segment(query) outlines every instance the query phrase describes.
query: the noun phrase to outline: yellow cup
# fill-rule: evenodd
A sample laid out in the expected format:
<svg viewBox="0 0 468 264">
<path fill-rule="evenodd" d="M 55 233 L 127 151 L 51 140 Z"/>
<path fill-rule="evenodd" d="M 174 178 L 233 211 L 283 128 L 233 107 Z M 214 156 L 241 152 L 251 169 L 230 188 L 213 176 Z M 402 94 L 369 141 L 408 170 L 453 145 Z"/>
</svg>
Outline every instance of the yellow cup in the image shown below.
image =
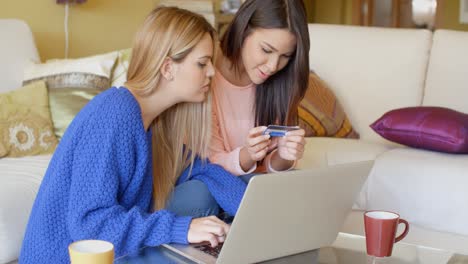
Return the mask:
<svg viewBox="0 0 468 264">
<path fill-rule="evenodd" d="M 112 264 L 114 260 L 114 247 L 112 243 L 106 241 L 100 240 L 83 240 L 77 241 L 68 246 L 70 256 L 71 264 Z"/>
</svg>

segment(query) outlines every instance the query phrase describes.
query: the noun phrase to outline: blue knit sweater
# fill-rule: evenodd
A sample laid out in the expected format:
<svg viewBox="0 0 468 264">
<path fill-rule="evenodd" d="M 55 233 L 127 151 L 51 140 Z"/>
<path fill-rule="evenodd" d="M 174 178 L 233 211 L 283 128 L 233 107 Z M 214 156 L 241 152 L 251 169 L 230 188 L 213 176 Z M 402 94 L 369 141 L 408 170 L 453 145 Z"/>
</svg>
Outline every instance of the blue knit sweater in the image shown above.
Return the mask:
<svg viewBox="0 0 468 264">
<path fill-rule="evenodd" d="M 34 203 L 25 235 L 20 256 L 20 263 L 69 263 L 68 246 L 72 241 L 87 239 L 100 239 L 109 241 L 114 244 L 116 256 L 136 253 L 142 246 L 155 246 L 164 243 L 187 243 L 187 233 L 192 217 L 179 217 L 164 209 L 151 214 L 152 188 L 151 139 L 151 133 L 144 130 L 139 105 L 131 93 L 125 88 L 112 88 L 97 96 L 78 114 L 66 132 L 53 156 Z M 223 209 L 232 215 L 236 213 L 246 187 L 241 179 L 234 177 L 219 166 L 197 160 L 191 174 L 186 170 L 178 180 L 177 184 L 194 178 L 205 183 L 216 200 Z"/>
</svg>

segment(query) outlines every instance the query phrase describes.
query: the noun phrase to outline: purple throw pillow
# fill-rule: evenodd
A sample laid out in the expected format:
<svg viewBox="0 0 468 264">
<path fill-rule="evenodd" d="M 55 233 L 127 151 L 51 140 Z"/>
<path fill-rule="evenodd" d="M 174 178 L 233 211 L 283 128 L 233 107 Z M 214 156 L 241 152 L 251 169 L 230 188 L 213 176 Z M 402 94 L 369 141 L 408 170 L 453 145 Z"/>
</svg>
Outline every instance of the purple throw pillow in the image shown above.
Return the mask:
<svg viewBox="0 0 468 264">
<path fill-rule="evenodd" d="M 375 132 L 388 140 L 412 147 L 451 153 L 468 153 L 468 115 L 451 109 L 439 107 L 410 107 L 393 110 L 388 112 L 372 124 L 370 126 Z"/>
</svg>

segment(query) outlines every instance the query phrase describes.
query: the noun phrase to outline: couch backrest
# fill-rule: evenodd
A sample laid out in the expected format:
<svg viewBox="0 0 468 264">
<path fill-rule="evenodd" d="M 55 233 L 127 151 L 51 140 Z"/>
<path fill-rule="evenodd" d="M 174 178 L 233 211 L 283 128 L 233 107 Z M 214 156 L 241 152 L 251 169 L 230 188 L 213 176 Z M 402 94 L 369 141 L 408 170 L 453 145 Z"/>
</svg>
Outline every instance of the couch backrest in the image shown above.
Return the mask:
<svg viewBox="0 0 468 264">
<path fill-rule="evenodd" d="M 309 29 L 311 48 L 309 55 L 311 68 L 332 88 L 345 110 L 352 124 L 359 133 L 361 138 L 369 141 L 386 142 L 370 129 L 369 125 L 386 112 L 395 108 L 420 105 L 422 101 L 424 83 L 432 37 L 432 33 L 426 30 L 412 29 L 398 29 L 331 25 L 309 24 Z"/>
<path fill-rule="evenodd" d="M 437 30 L 434 35 L 425 89 L 423 105 L 430 106 L 439 106 L 451 108 L 463 112 L 468 113 L 468 33 L 464 32 L 444 30 Z"/>
<path fill-rule="evenodd" d="M 15 19 L 0 19 L 0 92 L 3 92 L 21 87 L 23 77 L 23 73 L 25 64 L 28 60 L 39 61 L 39 57 L 31 30 L 25 22 Z"/>
</svg>

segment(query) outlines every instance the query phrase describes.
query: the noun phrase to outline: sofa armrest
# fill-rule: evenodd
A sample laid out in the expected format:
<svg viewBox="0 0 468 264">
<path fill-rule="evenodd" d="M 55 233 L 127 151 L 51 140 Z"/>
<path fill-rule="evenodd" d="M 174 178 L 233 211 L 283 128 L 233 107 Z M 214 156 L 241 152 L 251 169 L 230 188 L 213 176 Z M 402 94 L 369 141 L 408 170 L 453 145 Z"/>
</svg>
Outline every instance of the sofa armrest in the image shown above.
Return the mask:
<svg viewBox="0 0 468 264">
<path fill-rule="evenodd" d="M 0 56 L 1 60 L 0 65 L 0 92 L 4 92 L 22 87 L 23 73 L 25 65 L 30 61 L 39 62 L 39 56 L 35 44 L 33 35 L 28 25 L 24 21 L 16 19 L 0 19 Z"/>
<path fill-rule="evenodd" d="M 46 169 L 52 156 L 48 155 L 46 156 L 40 156 L 20 158 L 6 158 L 0 159 L 0 263 L 6 263 L 14 260 L 18 258 L 24 234 L 34 200 Z"/>
</svg>

